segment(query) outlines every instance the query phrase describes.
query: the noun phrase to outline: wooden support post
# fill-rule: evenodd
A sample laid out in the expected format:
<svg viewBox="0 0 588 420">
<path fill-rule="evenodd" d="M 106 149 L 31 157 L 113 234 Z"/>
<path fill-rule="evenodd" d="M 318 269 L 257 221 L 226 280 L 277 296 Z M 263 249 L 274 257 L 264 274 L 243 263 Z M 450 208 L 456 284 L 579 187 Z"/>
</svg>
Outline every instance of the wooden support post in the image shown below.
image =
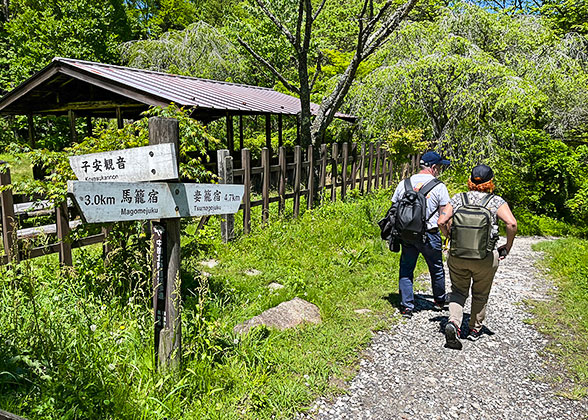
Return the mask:
<svg viewBox="0 0 588 420">
<path fill-rule="evenodd" d="M 279 214 L 283 214 L 285 207 L 285 201 L 286 179 L 287 164 L 286 159 L 286 152 L 285 147 L 281 146 L 278 153 L 279 171 L 279 175 L 278 196 L 279 194 L 278 208 Z"/>
<path fill-rule="evenodd" d="M 33 149 L 35 148 L 36 140 L 36 135 L 35 130 L 34 119 L 32 114 L 27 114 L 28 128 L 29 146 Z"/>
<path fill-rule="evenodd" d="M 244 134 L 243 119 L 243 115 L 239 115 L 239 141 L 240 149 L 242 150 L 244 147 Z"/>
<path fill-rule="evenodd" d="M 312 209 L 314 202 L 315 187 L 314 183 L 315 177 L 314 171 L 315 169 L 313 145 L 309 145 L 307 150 L 308 168 L 308 182 L 307 187 L 308 191 L 307 198 L 307 208 Z"/>
<path fill-rule="evenodd" d="M 301 145 L 301 117 L 299 113 L 296 117 L 296 143 L 297 145 Z"/>
<path fill-rule="evenodd" d="M 381 157 L 381 143 L 377 142 L 375 146 L 376 152 L 376 163 L 375 170 L 374 185 L 374 189 L 378 189 L 380 184 L 380 179 Z"/>
<path fill-rule="evenodd" d="M 0 192 L 0 203 L 2 207 L 2 218 L 3 240 L 4 252 L 8 258 L 8 262 L 13 262 L 18 263 L 20 259 L 20 255 L 18 250 L 17 233 L 17 221 L 14 212 L 14 203 L 11 189 L 7 189 Z M 11 177 L 9 168 L 6 166 L 6 162 L 0 160 L 0 186 L 11 185 Z"/>
<path fill-rule="evenodd" d="M 294 193 L 293 214 L 294 219 L 299 216 L 300 202 L 301 179 L 302 165 L 302 159 L 301 146 L 295 146 L 294 151 L 295 174 L 294 177 Z"/>
<path fill-rule="evenodd" d="M 116 115 L 117 125 L 118 129 L 122 129 L 124 126 L 124 121 L 122 115 L 122 111 L 120 107 L 116 107 Z"/>
<path fill-rule="evenodd" d="M 111 251 L 112 251 L 111 247 L 109 243 L 109 235 L 112 229 L 112 224 L 111 226 L 110 224 L 106 226 L 101 228 L 102 233 L 104 236 L 104 240 L 102 244 L 103 259 L 106 265 L 109 261 L 108 257 Z"/>
<path fill-rule="evenodd" d="M 76 124 L 75 119 L 76 119 L 74 111 L 70 109 L 68 112 L 69 123 L 70 131 L 70 139 L 72 143 L 77 143 L 78 140 L 76 128 Z"/>
<path fill-rule="evenodd" d="M 331 195 L 331 199 L 334 203 L 336 200 L 337 176 L 338 156 L 338 144 L 333 142 L 332 147 L 332 156 L 331 163 L 332 161 L 331 180 L 332 186 Z"/>
<path fill-rule="evenodd" d="M 92 117 L 91 116 L 87 116 L 86 119 L 86 135 L 87 137 L 91 137 L 93 133 Z"/>
<path fill-rule="evenodd" d="M 357 143 L 353 142 L 351 148 L 352 165 L 351 172 L 351 183 L 350 187 L 352 190 L 356 188 L 357 178 L 357 168 L 358 170 L 357 161 Z"/>
<path fill-rule="evenodd" d="M 267 148 L 263 148 L 261 154 L 261 161 L 263 178 L 262 183 L 262 221 L 264 225 L 267 221 L 269 216 L 269 199 L 270 177 L 270 150 Z"/>
<path fill-rule="evenodd" d="M 271 140 L 271 114 L 266 114 L 265 119 L 266 148 L 268 148 L 270 152 L 270 158 L 271 156 L 272 145 Z"/>
<path fill-rule="evenodd" d="M 369 148 L 368 168 L 367 181 L 367 192 L 370 193 L 372 188 L 372 181 L 373 167 L 374 143 L 370 141 Z"/>
<path fill-rule="evenodd" d="M 249 149 L 241 149 L 241 158 L 243 173 L 244 192 L 243 203 L 243 230 L 244 234 L 248 234 L 250 232 L 251 224 L 251 203 L 250 199 L 251 183 L 251 153 Z"/>
<path fill-rule="evenodd" d="M 361 146 L 360 169 L 359 184 L 360 182 L 360 191 L 362 195 L 365 191 L 364 183 L 365 169 L 365 144 L 364 142 Z"/>
<path fill-rule="evenodd" d="M 217 150 L 217 159 L 219 183 L 224 184 L 233 184 L 233 161 L 229 150 L 225 149 Z M 234 214 L 224 214 L 221 219 L 221 236 L 224 243 L 234 240 Z"/>
<path fill-rule="evenodd" d="M 387 181 L 388 169 L 387 171 L 388 165 L 388 151 L 383 149 L 382 154 L 382 162 L 383 160 L 382 167 L 382 181 L 381 185 L 384 189 L 387 185 Z"/>
<path fill-rule="evenodd" d="M 283 146 L 283 118 L 282 114 L 278 114 L 278 146 L 281 147 Z"/>
<path fill-rule="evenodd" d="M 326 178 L 327 158 L 327 144 L 321 144 L 321 163 L 319 185 L 321 201 L 325 199 Z"/>
<path fill-rule="evenodd" d="M 410 162 L 407 162 L 402 165 L 402 174 L 401 179 L 405 179 L 410 173 Z M 410 156 L 408 156 L 409 161 L 410 160 Z"/>
<path fill-rule="evenodd" d="M 348 180 L 347 175 L 348 157 L 349 151 L 347 141 L 342 146 L 342 169 L 341 174 L 342 180 L 341 195 L 341 199 L 344 200 L 346 195 L 347 186 Z"/>
<path fill-rule="evenodd" d="M 156 239 L 159 233 L 164 236 L 162 242 L 164 258 L 161 267 L 162 275 L 154 271 L 154 291 L 157 292 L 163 286 L 165 307 L 163 308 L 156 306 L 155 311 L 156 332 L 158 323 L 164 323 L 159 335 L 159 343 L 155 343 L 157 357 L 159 366 L 166 370 L 177 370 L 181 361 L 181 329 L 180 258 L 180 218 L 164 219 L 153 225 L 153 233 L 154 249 L 157 249 Z M 179 154 L 179 125 L 177 119 L 153 117 L 149 119 L 149 144 L 175 143 L 176 154 Z M 165 284 L 161 284 L 161 277 L 165 278 Z M 156 318 L 162 316 L 163 320 Z M 154 254 L 154 260 L 158 255 Z"/>
<path fill-rule="evenodd" d="M 227 145 L 227 149 L 231 152 L 235 151 L 234 150 L 234 133 L 233 116 L 228 114 L 227 113 L 226 120 L 226 125 Z"/>
<path fill-rule="evenodd" d="M 67 202 L 64 202 L 56 208 L 56 218 L 57 238 L 59 246 L 59 253 L 60 265 L 65 266 L 73 266 L 72 255 L 72 251 L 71 242 L 69 236 L 70 231 L 69 224 L 69 215 L 67 204 Z"/>
</svg>

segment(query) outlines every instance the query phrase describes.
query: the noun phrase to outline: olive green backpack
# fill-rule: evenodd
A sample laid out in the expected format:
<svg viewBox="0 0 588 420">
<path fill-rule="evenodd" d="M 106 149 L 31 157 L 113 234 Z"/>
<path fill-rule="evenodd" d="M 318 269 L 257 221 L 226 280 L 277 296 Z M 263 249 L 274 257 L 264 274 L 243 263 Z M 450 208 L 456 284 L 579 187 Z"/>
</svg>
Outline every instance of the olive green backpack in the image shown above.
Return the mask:
<svg viewBox="0 0 588 420">
<path fill-rule="evenodd" d="M 492 236 L 492 213 L 486 206 L 494 195 L 489 193 L 482 201 L 480 205 L 471 204 L 466 193 L 460 193 L 462 205 L 454 212 L 450 235 L 451 240 L 450 249 L 450 254 L 453 256 L 468 259 L 483 259 L 487 257 L 488 252 L 492 252 L 498 238 Z"/>
</svg>

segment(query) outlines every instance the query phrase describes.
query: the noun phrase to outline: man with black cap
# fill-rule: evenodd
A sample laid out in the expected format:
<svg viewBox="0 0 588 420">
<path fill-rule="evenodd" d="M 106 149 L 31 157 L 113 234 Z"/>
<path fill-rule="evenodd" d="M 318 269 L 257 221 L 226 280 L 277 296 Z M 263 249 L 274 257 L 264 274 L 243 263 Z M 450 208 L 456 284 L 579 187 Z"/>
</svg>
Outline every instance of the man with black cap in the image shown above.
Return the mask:
<svg viewBox="0 0 588 420">
<path fill-rule="evenodd" d="M 445 276 L 442 257 L 442 243 L 437 223 L 440 211 L 449 203 L 449 193 L 444 183 L 438 183 L 426 194 L 426 214 L 427 224 L 424 242 L 409 243 L 401 241 L 402 250 L 400 259 L 399 280 L 399 287 L 401 311 L 403 317 L 411 318 L 414 310 L 414 293 L 413 289 L 414 273 L 419 254 L 423 255 L 428 266 L 431 278 L 434 304 L 437 309 L 443 309 L 446 297 L 445 290 Z M 438 153 L 430 151 L 422 155 L 420 162 L 421 171 L 407 179 L 414 191 L 419 191 L 428 183 L 434 180 L 440 174 L 444 167 L 449 165 L 450 161 L 442 158 Z M 404 195 L 406 182 L 402 180 L 397 187 L 392 198 L 393 203 L 398 202 Z"/>
<path fill-rule="evenodd" d="M 446 237 L 453 236 L 447 263 L 451 280 L 451 290 L 449 304 L 449 320 L 445 327 L 446 347 L 460 350 L 462 346 L 460 339 L 464 305 L 471 291 L 472 296 L 471 311 L 467 338 L 473 341 L 477 340 L 484 332 L 483 326 L 488 298 L 499 261 L 504 259 L 511 250 L 517 230 L 517 222 L 505 200 L 493 193 L 495 187 L 493 182 L 494 174 L 488 165 L 477 165 L 472 170 L 468 185 L 469 192 L 456 194 L 442 212 L 438 220 L 438 225 Z M 472 248 L 480 226 L 475 226 L 468 231 L 463 219 L 456 221 L 453 234 L 451 229 L 452 219 L 457 219 L 461 207 L 471 216 L 482 208 L 486 209 L 490 219 L 489 229 L 490 235 L 480 235 L 481 238 L 486 238 L 485 246 Z M 497 218 L 505 222 L 507 239 L 506 244 L 495 249 L 498 238 L 498 229 Z M 454 242 L 458 242 L 463 238 L 459 235 L 466 235 L 463 245 L 454 246 Z M 477 250 L 481 250 L 479 255 Z"/>
</svg>

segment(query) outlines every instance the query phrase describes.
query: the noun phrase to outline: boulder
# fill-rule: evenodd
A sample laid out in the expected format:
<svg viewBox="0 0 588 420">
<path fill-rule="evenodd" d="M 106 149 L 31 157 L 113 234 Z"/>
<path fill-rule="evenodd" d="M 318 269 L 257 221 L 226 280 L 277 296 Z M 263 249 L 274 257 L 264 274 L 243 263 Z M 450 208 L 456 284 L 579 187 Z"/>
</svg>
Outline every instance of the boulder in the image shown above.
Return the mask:
<svg viewBox="0 0 588 420">
<path fill-rule="evenodd" d="M 234 327 L 233 332 L 240 334 L 246 333 L 252 328 L 260 325 L 264 325 L 270 328 L 276 328 L 282 330 L 295 327 L 306 322 L 317 324 L 321 322 L 321 318 L 319 308 L 315 305 L 297 297 L 289 301 L 284 302 L 273 308 L 271 308 L 256 316 Z"/>
</svg>

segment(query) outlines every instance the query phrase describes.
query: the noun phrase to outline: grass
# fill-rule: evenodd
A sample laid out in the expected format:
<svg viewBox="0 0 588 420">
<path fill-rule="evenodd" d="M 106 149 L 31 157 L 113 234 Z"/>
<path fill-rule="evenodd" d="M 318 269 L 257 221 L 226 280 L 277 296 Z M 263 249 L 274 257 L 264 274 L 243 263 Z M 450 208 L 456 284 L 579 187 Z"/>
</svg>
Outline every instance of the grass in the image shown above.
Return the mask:
<svg viewBox="0 0 588 420">
<path fill-rule="evenodd" d="M 551 341 L 547 348 L 548 353 L 556 362 L 555 371 L 561 371 L 562 367 L 565 375 L 555 375 L 553 380 L 560 383 L 561 394 L 569 398 L 582 398 L 588 396 L 588 241 L 574 238 L 568 238 L 560 240 L 540 243 L 536 245 L 535 249 L 545 252 L 544 267 L 549 270 L 549 275 L 554 278 L 557 288 L 552 300 L 544 302 L 540 301 L 531 302 L 532 310 L 534 317 L 531 321 L 540 331 L 550 337 Z"/>
<path fill-rule="evenodd" d="M 342 384 L 353 372 L 359 349 L 368 343 L 374 332 L 395 322 L 397 290 L 398 254 L 391 253 L 381 240 L 376 222 L 389 206 L 390 190 L 367 196 L 324 205 L 293 220 L 280 217 L 272 204 L 270 223 L 261 229 L 259 214 L 254 214 L 254 233 L 227 244 L 220 243 L 217 219 L 197 234 L 190 228 L 182 238 L 183 330 L 183 365 L 177 374 L 165 374 L 154 370 L 149 261 L 140 240 L 127 240 L 105 267 L 100 247 L 88 247 L 75 252 L 74 270 L 59 270 L 55 255 L 28 261 L 13 269 L 0 267 L 0 341 L 0 408 L 34 419 L 73 418 L 154 419 L 285 419 L 309 406 L 317 396 L 340 392 Z M 323 323 L 280 332 L 259 327 L 242 337 L 232 332 L 235 325 L 297 295 L 319 306 Z M 199 262 L 212 257 L 220 263 L 214 268 L 203 267 Z M 275 281 L 286 287 L 273 293 L 266 286 Z M 371 309 L 369 314 L 357 314 L 355 309 Z M 423 272 L 427 269 L 421 260 L 416 271 Z M 258 275 L 247 275 L 253 269 L 260 271 Z"/>
<path fill-rule="evenodd" d="M 17 155 L 5 153 L 0 155 L 0 161 L 4 161 L 7 162 L 11 173 L 11 179 L 14 183 L 23 181 L 28 179 L 32 179 L 32 166 L 30 160 L 26 154 L 19 154 Z"/>
</svg>

